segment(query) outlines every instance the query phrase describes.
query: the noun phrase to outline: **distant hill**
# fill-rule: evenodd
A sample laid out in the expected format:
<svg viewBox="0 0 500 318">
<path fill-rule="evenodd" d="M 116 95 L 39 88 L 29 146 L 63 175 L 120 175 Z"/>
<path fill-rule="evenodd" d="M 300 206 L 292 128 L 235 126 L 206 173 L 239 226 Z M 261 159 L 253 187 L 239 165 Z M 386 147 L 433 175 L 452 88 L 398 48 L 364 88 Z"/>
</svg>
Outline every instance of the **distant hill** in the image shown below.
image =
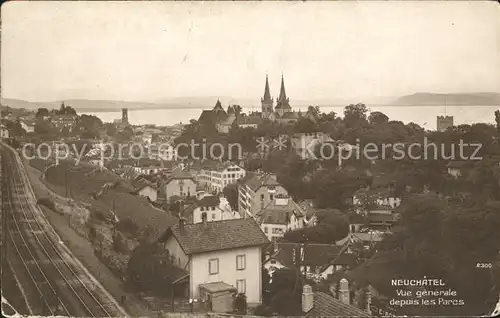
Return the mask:
<svg viewBox="0 0 500 318">
<path fill-rule="evenodd" d="M 393 105 L 500 105 L 500 93 L 494 93 L 487 92 L 483 93 L 451 93 L 447 94 L 427 93 L 417 93 L 410 95 L 400 97 L 391 103 Z"/>
<path fill-rule="evenodd" d="M 227 96 L 213 96 L 211 97 L 183 97 L 164 99 L 153 102 L 114 101 L 110 100 L 98 100 L 72 99 L 64 100 L 65 104 L 72 107 L 78 111 L 82 112 L 118 111 L 122 108 L 127 108 L 131 110 L 138 109 L 146 110 L 149 109 L 172 109 L 187 108 L 196 109 L 213 107 L 219 98 L 224 106 L 231 104 L 237 104 L 245 108 L 260 107 L 260 98 L 250 99 L 235 98 Z M 59 108 L 63 101 L 39 102 L 32 102 L 16 99 L 1 99 L 2 106 L 9 106 L 13 108 L 24 108 L 28 110 L 35 110 L 42 107 L 50 109 Z M 333 100 L 322 99 L 308 100 L 297 100 L 293 99 L 291 102 L 293 108 L 305 108 L 310 105 L 329 106 L 344 106 L 353 103 L 363 102 L 368 104 L 367 101 L 354 99 L 350 100 L 343 100 L 339 99 Z"/>
</svg>

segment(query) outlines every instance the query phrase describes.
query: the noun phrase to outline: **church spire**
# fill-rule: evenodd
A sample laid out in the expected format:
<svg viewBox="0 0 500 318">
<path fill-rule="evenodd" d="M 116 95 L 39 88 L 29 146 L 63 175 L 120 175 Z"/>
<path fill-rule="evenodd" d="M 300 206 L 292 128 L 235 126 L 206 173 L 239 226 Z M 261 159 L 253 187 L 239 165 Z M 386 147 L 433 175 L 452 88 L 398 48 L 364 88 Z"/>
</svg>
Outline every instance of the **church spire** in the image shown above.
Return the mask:
<svg viewBox="0 0 500 318">
<path fill-rule="evenodd" d="M 264 93 L 263 100 L 271 100 L 270 90 L 269 88 L 268 75 L 266 74 L 265 90 Z"/>
<path fill-rule="evenodd" d="M 277 101 L 276 109 L 278 110 L 278 109 L 287 111 L 291 111 L 291 108 L 289 104 L 289 98 L 287 98 L 285 89 L 284 80 L 283 74 L 282 73 L 281 85 L 279 97 Z"/>
<path fill-rule="evenodd" d="M 281 84 L 280 92 L 279 96 L 278 101 L 285 101 L 287 99 L 286 94 L 284 82 L 284 78 L 282 73 Z"/>
</svg>

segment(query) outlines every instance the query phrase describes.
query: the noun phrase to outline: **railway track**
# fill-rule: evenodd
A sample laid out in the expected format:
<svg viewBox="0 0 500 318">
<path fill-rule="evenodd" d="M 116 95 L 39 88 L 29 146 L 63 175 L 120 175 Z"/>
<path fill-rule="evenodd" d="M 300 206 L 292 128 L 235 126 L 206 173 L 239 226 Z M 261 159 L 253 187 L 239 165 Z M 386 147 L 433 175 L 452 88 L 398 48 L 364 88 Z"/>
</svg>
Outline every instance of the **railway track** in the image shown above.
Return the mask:
<svg viewBox="0 0 500 318">
<path fill-rule="evenodd" d="M 3 176 L 7 180 L 2 189 L 4 217 L 6 217 L 6 236 L 20 264 L 19 268 L 24 274 L 24 284 L 29 286 L 30 292 L 29 296 L 33 314 L 96 317 L 109 317 L 126 316 L 125 312 L 107 292 L 86 271 L 63 244 L 43 214 L 34 204 L 34 198 L 28 188 L 26 176 L 16 155 L 12 151 L 4 148 L 2 164 Z"/>
</svg>

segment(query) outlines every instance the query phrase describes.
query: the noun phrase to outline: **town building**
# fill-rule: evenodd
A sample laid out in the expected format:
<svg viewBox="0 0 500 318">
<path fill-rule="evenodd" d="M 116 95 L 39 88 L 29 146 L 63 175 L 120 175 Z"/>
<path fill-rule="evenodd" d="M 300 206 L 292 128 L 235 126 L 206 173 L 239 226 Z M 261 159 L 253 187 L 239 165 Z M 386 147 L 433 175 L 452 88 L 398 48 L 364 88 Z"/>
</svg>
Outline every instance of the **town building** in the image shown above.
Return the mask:
<svg viewBox="0 0 500 318">
<path fill-rule="evenodd" d="M 122 115 L 120 119 L 116 119 L 112 122 L 114 123 L 116 128 L 121 131 L 122 130 L 130 125 L 129 122 L 128 113 L 128 109 L 126 108 L 122 108 Z"/>
<path fill-rule="evenodd" d="M 456 179 L 462 176 L 462 173 L 464 169 L 467 165 L 467 162 L 463 161 L 452 161 L 448 163 L 446 167 L 447 169 L 447 173 Z"/>
<path fill-rule="evenodd" d="M 20 122 L 21 126 L 26 132 L 27 133 L 33 133 L 35 129 L 35 120 L 33 119 L 21 119 Z"/>
<path fill-rule="evenodd" d="M 274 201 L 274 195 L 288 195 L 287 190 L 278 183 L 276 174 L 255 172 L 248 172 L 246 176 L 239 182 L 238 189 L 238 211 L 242 217 L 255 217 L 257 213 Z"/>
<path fill-rule="evenodd" d="M 347 247 L 342 247 L 335 244 L 297 243 L 280 242 L 273 244 L 272 249 L 268 249 L 263 266 L 271 276 L 275 270 L 283 268 L 292 269 L 297 269 L 307 278 L 317 282 L 325 280 L 331 275 L 337 272 L 355 268 L 358 263 L 357 255 L 350 253 Z"/>
<path fill-rule="evenodd" d="M 298 133 L 293 134 L 291 140 L 291 145 L 292 149 L 296 151 L 303 159 L 307 159 L 314 158 L 310 153 L 315 153 L 316 148 L 320 145 L 324 143 L 333 143 L 334 141 L 329 135 L 323 132 L 317 131 L 316 132 Z M 329 148 L 324 152 L 330 151 L 335 148 Z"/>
<path fill-rule="evenodd" d="M 6 126 L 2 124 L 1 126 L 0 124 L 0 138 L 5 139 L 9 138 L 9 132 Z"/>
<path fill-rule="evenodd" d="M 192 175 L 187 172 L 183 171 L 175 171 L 164 181 L 160 181 L 158 196 L 158 201 L 162 202 L 160 203 L 169 202 L 171 197 L 177 196 L 183 198 L 192 196 L 195 197 L 197 192 L 196 191 L 196 184 L 195 180 Z"/>
<path fill-rule="evenodd" d="M 208 195 L 187 205 L 181 212 L 181 216 L 185 219 L 187 224 L 218 221 L 235 219 L 236 218 L 240 218 L 238 214 L 227 208 L 227 201 L 223 200 L 225 198 L 217 196 Z"/>
<path fill-rule="evenodd" d="M 153 202 L 157 201 L 158 191 L 156 185 L 152 184 L 146 184 L 137 189 L 136 192 L 137 194 L 141 196 L 149 198 L 149 200 Z"/>
<path fill-rule="evenodd" d="M 170 227 L 158 240 L 176 261 L 176 266 L 188 272 L 189 298 L 210 303 L 213 311 L 218 312 L 228 312 L 232 310 L 232 296 L 236 293 L 244 293 L 250 306 L 262 303 L 262 251 L 269 242 L 254 219 L 238 219 L 190 224 L 185 224 L 181 217 L 178 225 Z"/>
<path fill-rule="evenodd" d="M 296 204 L 290 196 L 286 194 L 277 194 L 266 206 L 255 215 L 255 218 L 270 241 L 274 242 L 283 237 L 284 233 L 290 230 L 294 230 L 302 228 L 305 226 L 304 221 L 305 213 L 300 206 Z"/>
<path fill-rule="evenodd" d="M 371 312 L 369 310 L 364 311 L 350 304 L 349 296 L 345 289 L 341 289 L 341 298 L 337 299 L 333 295 L 320 291 L 313 292 L 312 287 L 307 284 L 303 286 L 302 301 L 302 311 L 306 317 L 372 317 Z M 369 307 L 370 300 L 367 301 Z"/>
<path fill-rule="evenodd" d="M 212 193 L 221 193 L 226 186 L 232 184 L 236 184 L 241 179 L 245 177 L 246 173 L 245 169 L 234 163 L 227 161 L 222 163 L 217 161 L 205 160 L 203 162 L 194 164 L 189 167 L 196 179 L 196 181 L 208 191 Z"/>
<path fill-rule="evenodd" d="M 454 119 L 453 116 L 437 116 L 437 131 L 438 131 L 442 132 L 447 130 L 449 128 L 453 127 L 454 123 Z"/>
<path fill-rule="evenodd" d="M 67 115 L 60 115 L 54 116 L 51 118 L 51 122 L 54 127 L 58 130 L 60 131 L 64 128 L 66 128 L 70 131 L 72 131 L 76 123 L 78 117 L 75 115 L 65 114 Z"/>
</svg>

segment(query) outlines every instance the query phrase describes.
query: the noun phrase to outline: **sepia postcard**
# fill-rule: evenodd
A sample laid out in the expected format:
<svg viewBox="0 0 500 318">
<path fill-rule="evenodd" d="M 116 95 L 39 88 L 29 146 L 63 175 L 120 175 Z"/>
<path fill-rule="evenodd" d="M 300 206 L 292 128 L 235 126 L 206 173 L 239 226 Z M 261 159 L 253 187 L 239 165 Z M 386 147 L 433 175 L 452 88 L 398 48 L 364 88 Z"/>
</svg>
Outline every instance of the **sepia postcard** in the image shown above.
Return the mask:
<svg viewBox="0 0 500 318">
<path fill-rule="evenodd" d="M 500 4 L 493 1 L 9 1 L 1 5 L 0 128 L 1 310 L 4 317 L 227 317 L 492 317 L 500 315 Z"/>
</svg>

